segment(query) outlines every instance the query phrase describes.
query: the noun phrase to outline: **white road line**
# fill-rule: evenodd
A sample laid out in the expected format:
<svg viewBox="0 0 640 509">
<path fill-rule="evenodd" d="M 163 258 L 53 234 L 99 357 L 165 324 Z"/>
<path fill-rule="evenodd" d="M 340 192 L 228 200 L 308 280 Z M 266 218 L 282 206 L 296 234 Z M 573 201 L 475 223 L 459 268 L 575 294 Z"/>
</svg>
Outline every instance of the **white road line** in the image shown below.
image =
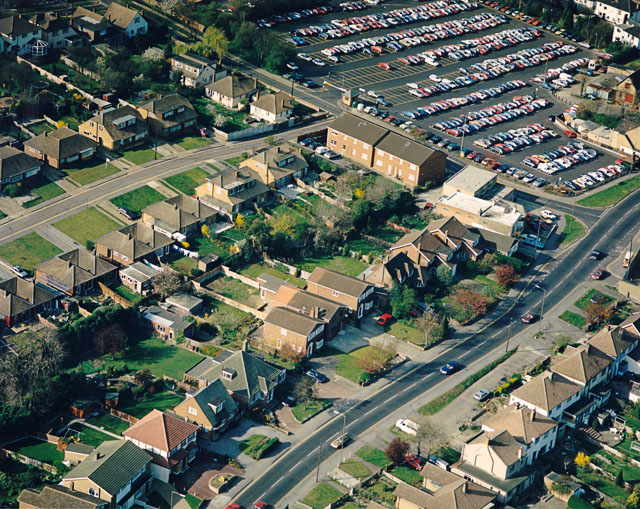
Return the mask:
<svg viewBox="0 0 640 509">
<path fill-rule="evenodd" d="M 263 498 L 266 493 L 266 492 L 267 491 L 263 492 L 263 494 L 259 496 L 257 500 L 260 501 L 262 498 L 263 500 Z"/>
<path fill-rule="evenodd" d="M 377 409 L 375 408 L 373 408 L 364 414 L 365 416 L 370 414 L 371 413 L 375 410 Z"/>
<path fill-rule="evenodd" d="M 356 423 L 360 418 L 358 418 L 356 419 L 347 425 L 346 428 L 348 428 L 352 425 Z"/>
<path fill-rule="evenodd" d="M 301 460 L 293 466 L 289 471 L 296 469 L 301 463 L 303 461 Z"/>
<path fill-rule="evenodd" d="M 311 451 L 307 456 L 308 457 L 314 454 L 315 452 L 318 448 L 317 446 L 316 448 Z"/>
<path fill-rule="evenodd" d="M 477 345 L 477 349 L 478 348 L 485 344 L 486 342 L 487 344 L 487 340 L 486 340 L 481 343 Z M 498 334 L 495 335 L 491 337 L 494 337 Z"/>
<path fill-rule="evenodd" d="M 382 403 L 386 404 L 390 401 L 394 399 L 395 396 L 393 396 L 389 398 Z"/>
<path fill-rule="evenodd" d="M 415 383 L 410 386 L 409 387 L 409 388 L 413 388 L 414 387 L 423 381 L 416 381 Z"/>
</svg>

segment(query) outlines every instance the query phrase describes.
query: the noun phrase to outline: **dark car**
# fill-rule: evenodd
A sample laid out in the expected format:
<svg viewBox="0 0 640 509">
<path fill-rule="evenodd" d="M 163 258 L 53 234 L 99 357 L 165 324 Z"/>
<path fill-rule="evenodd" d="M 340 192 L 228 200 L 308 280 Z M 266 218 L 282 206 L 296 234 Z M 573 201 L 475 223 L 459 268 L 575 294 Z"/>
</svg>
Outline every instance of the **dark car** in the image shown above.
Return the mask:
<svg viewBox="0 0 640 509">
<path fill-rule="evenodd" d="M 449 375 L 454 373 L 460 369 L 461 365 L 455 361 L 450 361 L 442 367 L 440 369 L 440 373 L 445 375 Z"/>
<path fill-rule="evenodd" d="M 319 84 L 311 80 L 307 79 L 306 79 L 301 82 L 302 86 L 303 86 L 306 88 L 314 89 L 319 87 Z"/>
<path fill-rule="evenodd" d="M 601 258 L 602 254 L 598 250 L 594 250 L 590 253 L 589 258 L 593 260 L 598 260 Z"/>
<path fill-rule="evenodd" d="M 291 407 L 295 406 L 295 400 L 292 396 L 288 396 L 282 400 L 282 402 L 283 406 L 287 407 Z"/>
<path fill-rule="evenodd" d="M 310 145 L 311 143 L 315 141 L 313 138 L 305 138 L 299 142 L 300 144 L 301 145 L 306 147 Z"/>
<path fill-rule="evenodd" d="M 526 324 L 529 324 L 535 322 L 538 316 L 538 315 L 532 312 L 528 312 L 521 317 L 521 321 Z"/>
<path fill-rule="evenodd" d="M 405 460 L 410 466 L 419 471 L 421 471 L 424 467 L 426 463 L 426 461 L 422 458 L 418 456 L 409 454 L 411 455 L 409 455 L 405 456 Z"/>
<path fill-rule="evenodd" d="M 305 371 L 305 374 L 314 380 L 320 383 L 325 383 L 329 381 L 328 377 L 321 373 L 320 373 L 313 369 L 312 369 Z"/>
<path fill-rule="evenodd" d="M 607 296 L 601 293 L 598 293 L 594 295 L 589 299 L 591 303 L 596 304 L 604 305 L 608 301 Z"/>
<path fill-rule="evenodd" d="M 130 220 L 135 220 L 137 216 L 138 215 L 134 212 L 126 208 L 122 207 L 120 207 L 119 209 L 118 207 L 118 212 L 125 217 Z"/>
</svg>

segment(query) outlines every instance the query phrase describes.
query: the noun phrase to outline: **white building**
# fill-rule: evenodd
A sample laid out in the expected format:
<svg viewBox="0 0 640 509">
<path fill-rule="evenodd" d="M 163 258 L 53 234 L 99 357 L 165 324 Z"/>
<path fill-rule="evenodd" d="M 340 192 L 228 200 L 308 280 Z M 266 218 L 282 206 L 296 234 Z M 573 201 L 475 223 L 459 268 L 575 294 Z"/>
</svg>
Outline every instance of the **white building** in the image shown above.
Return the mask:
<svg viewBox="0 0 640 509">
<path fill-rule="evenodd" d="M 632 19 L 637 19 L 638 11 L 637 4 L 631 0 L 596 0 L 595 4 L 592 8 L 595 15 L 609 22 L 614 25 L 619 25 L 628 23 Z"/>
<path fill-rule="evenodd" d="M 114 26 L 125 34 L 127 38 L 132 38 L 138 35 L 143 35 L 148 33 L 148 23 L 139 12 L 114 2 L 112 2 L 107 9 L 103 17 Z"/>
<path fill-rule="evenodd" d="M 273 94 L 258 95 L 255 100 L 250 106 L 250 114 L 258 119 L 268 123 L 273 123 L 283 121 L 289 119 L 293 112 L 293 105 L 291 104 L 292 96 L 281 92 Z"/>
<path fill-rule="evenodd" d="M 37 25 L 20 16 L 10 16 L 5 18 L 0 19 L 0 50 L 5 53 L 9 53 L 21 56 L 22 55 L 31 54 L 37 42 L 42 40 L 42 29 Z"/>
<path fill-rule="evenodd" d="M 172 72 L 183 72 L 182 84 L 187 87 L 196 88 L 208 85 L 217 81 L 227 76 L 227 71 L 216 62 L 191 52 L 187 51 L 186 53 L 179 55 L 173 56 L 171 62 Z"/>
<path fill-rule="evenodd" d="M 615 25 L 612 40 L 614 42 L 618 41 L 629 46 L 636 48 L 640 48 L 640 26 L 633 24 L 624 24 L 620 25 Z"/>
</svg>

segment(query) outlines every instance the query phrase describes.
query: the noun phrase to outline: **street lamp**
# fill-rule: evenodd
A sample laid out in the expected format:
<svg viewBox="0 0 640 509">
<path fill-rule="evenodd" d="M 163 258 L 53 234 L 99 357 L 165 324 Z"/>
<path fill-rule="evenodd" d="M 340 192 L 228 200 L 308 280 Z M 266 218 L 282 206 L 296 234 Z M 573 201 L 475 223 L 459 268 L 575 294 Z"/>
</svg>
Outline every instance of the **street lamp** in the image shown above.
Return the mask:
<svg viewBox="0 0 640 509">
<path fill-rule="evenodd" d="M 512 318 L 510 318 L 510 321 L 508 329 L 508 336 L 505 351 L 505 353 L 508 352 L 509 342 L 510 342 L 511 334 Z"/>
<path fill-rule="evenodd" d="M 542 330 L 542 324 L 544 309 L 544 303 L 546 295 L 546 289 L 543 288 L 538 285 L 537 284 L 537 288 L 542 289 L 543 293 L 541 304 L 540 316 L 539 325 L 539 331 L 541 334 Z"/>
<path fill-rule="evenodd" d="M 341 442 L 340 457 L 340 464 L 342 464 L 343 458 L 343 450 L 345 439 L 345 435 L 346 415 L 347 414 L 343 413 L 343 424 L 341 436 L 342 438 Z"/>
</svg>

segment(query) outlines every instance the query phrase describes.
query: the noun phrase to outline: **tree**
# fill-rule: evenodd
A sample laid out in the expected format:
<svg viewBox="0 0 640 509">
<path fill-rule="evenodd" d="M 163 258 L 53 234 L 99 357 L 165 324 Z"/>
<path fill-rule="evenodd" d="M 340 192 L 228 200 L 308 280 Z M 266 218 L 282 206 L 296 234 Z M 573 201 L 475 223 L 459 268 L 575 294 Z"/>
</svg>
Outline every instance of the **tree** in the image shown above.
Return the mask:
<svg viewBox="0 0 640 509">
<path fill-rule="evenodd" d="M 558 350 L 565 346 L 570 344 L 573 342 L 573 338 L 567 334 L 560 333 L 555 335 L 554 342 L 554 347 L 557 351 Z"/>
<path fill-rule="evenodd" d="M 219 113 L 215 115 L 213 122 L 214 127 L 219 128 L 220 128 L 224 126 L 227 120 L 226 116 L 220 113 Z"/>
<path fill-rule="evenodd" d="M 337 196 L 346 200 L 351 200 L 353 196 L 353 189 L 348 174 L 344 174 L 337 177 L 335 185 L 335 191 Z"/>
<path fill-rule="evenodd" d="M 441 444 L 445 440 L 446 436 L 442 430 L 436 426 L 428 419 L 423 419 L 418 422 L 419 426 L 415 436 L 411 436 L 410 441 L 416 444 L 417 450 L 417 455 L 421 456 L 423 447 L 426 451 L 425 456 L 429 456 L 434 448 Z"/>
<path fill-rule="evenodd" d="M 211 238 L 210 229 L 208 225 L 204 224 L 201 228 L 201 233 L 205 238 L 209 239 Z"/>
<path fill-rule="evenodd" d="M 446 323 L 446 317 L 441 319 L 436 312 L 429 308 L 414 321 L 417 328 L 425 333 L 425 345 L 428 346 L 443 339 L 449 324 Z"/>
<path fill-rule="evenodd" d="M 628 497 L 625 505 L 627 509 L 640 509 L 640 495 L 638 492 L 637 488 L 634 488 L 634 491 Z"/>
<path fill-rule="evenodd" d="M 97 331 L 94 336 L 93 339 L 96 349 L 99 355 L 103 355 L 107 353 L 114 355 L 121 353 L 128 345 L 128 335 L 119 323 L 114 323 Z"/>
<path fill-rule="evenodd" d="M 607 313 L 607 309 L 603 303 L 597 302 L 589 302 L 585 306 L 584 310 L 587 320 L 590 325 L 595 325 L 601 322 L 604 318 Z"/>
<path fill-rule="evenodd" d="M 505 287 L 509 287 L 514 283 L 519 280 L 519 276 L 512 265 L 506 264 L 502 264 L 497 266 L 495 270 L 496 278 L 499 283 Z"/>
<path fill-rule="evenodd" d="M 237 228 L 241 230 L 245 223 L 245 222 L 244 218 L 241 213 L 238 213 L 235 219 L 235 223 Z"/>
<path fill-rule="evenodd" d="M 229 41 L 223 31 L 214 26 L 209 26 L 205 31 L 202 37 L 202 41 L 196 43 L 191 46 L 191 49 L 203 56 L 209 58 L 216 54 L 220 63 L 226 54 L 229 45 Z"/>
<path fill-rule="evenodd" d="M 574 460 L 574 462 L 579 468 L 583 468 L 587 467 L 590 463 L 590 457 L 585 454 L 584 452 L 580 451 Z"/>
<path fill-rule="evenodd" d="M 298 382 L 295 385 L 292 391 L 297 404 L 302 403 L 304 404 L 304 409 L 306 410 L 308 401 L 313 400 L 315 383 L 314 380 L 307 376 L 302 376 Z"/>
<path fill-rule="evenodd" d="M 92 241 L 88 239 L 85 242 L 85 248 L 89 251 L 93 251 L 95 247 L 95 243 Z"/>
<path fill-rule="evenodd" d="M 482 314 L 486 313 L 490 299 L 487 297 L 475 291 L 457 287 L 451 298 L 454 304 L 462 314 L 466 320 L 468 320 Z"/>
<path fill-rule="evenodd" d="M 436 271 L 436 275 L 438 279 L 444 286 L 448 287 L 451 285 L 453 277 L 452 274 L 452 270 L 444 264 L 442 264 L 437 267 Z"/>
<path fill-rule="evenodd" d="M 306 351 L 299 351 L 293 348 L 282 348 L 277 352 L 280 356 L 285 362 L 289 362 L 293 364 L 296 371 L 298 371 L 302 369 L 306 360 Z"/>
<path fill-rule="evenodd" d="M 162 12 L 169 14 L 173 14 L 176 9 L 181 2 L 181 0 L 161 0 L 158 2 L 158 6 Z"/>
<path fill-rule="evenodd" d="M 182 278 L 180 274 L 165 266 L 157 277 L 153 281 L 153 286 L 155 293 L 159 294 L 163 299 L 177 292 L 182 287 Z"/>
<path fill-rule="evenodd" d="M 405 456 L 406 456 L 410 449 L 410 445 L 399 437 L 395 437 L 389 444 L 385 452 L 386 457 L 395 465 L 403 464 Z"/>
<path fill-rule="evenodd" d="M 145 369 L 137 372 L 134 376 L 134 380 L 137 385 L 145 387 L 151 384 L 153 377 L 149 370 Z"/>
<path fill-rule="evenodd" d="M 373 203 L 380 203 L 396 189 L 393 183 L 389 179 L 383 178 L 379 178 L 375 180 L 374 184 L 366 189 L 365 198 Z"/>
<path fill-rule="evenodd" d="M 623 473 L 623 469 L 621 468 L 618 472 L 616 476 L 615 482 L 616 486 L 622 487 L 624 488 L 625 483 Z"/>
<path fill-rule="evenodd" d="M 395 283 L 389 294 L 389 302 L 393 315 L 396 319 L 406 317 L 416 302 L 416 294 L 415 290 L 407 285 L 399 283 Z"/>
</svg>

